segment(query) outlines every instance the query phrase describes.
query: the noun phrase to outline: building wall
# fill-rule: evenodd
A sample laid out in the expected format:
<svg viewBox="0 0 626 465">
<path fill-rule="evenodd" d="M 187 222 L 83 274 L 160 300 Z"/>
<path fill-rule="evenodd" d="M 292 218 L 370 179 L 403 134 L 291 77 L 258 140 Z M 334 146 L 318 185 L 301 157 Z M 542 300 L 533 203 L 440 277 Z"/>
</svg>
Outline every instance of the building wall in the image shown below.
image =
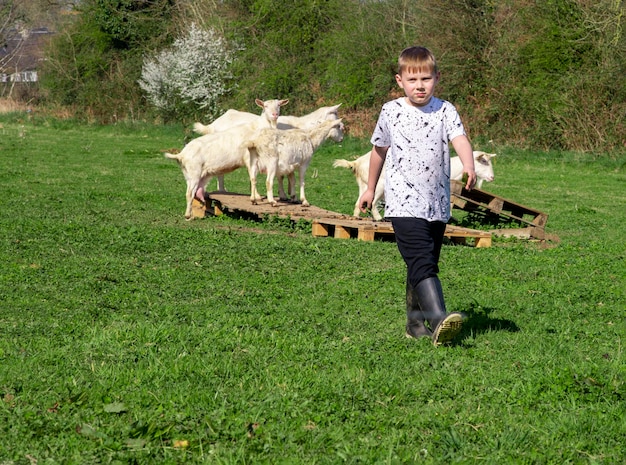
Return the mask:
<svg viewBox="0 0 626 465">
<path fill-rule="evenodd" d="M 28 31 L 13 31 L 7 34 L 5 47 L 0 48 L 0 82 L 38 82 L 38 77 L 37 69 L 39 64 L 44 58 L 44 48 L 48 40 L 53 33 L 46 28 L 39 28 Z"/>
</svg>

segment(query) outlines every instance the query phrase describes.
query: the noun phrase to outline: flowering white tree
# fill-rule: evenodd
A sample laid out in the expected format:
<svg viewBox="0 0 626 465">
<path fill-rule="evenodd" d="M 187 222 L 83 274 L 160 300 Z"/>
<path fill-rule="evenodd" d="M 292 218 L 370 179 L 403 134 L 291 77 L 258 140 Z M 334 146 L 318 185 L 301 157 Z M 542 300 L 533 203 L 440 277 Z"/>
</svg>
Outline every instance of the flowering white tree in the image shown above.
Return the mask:
<svg viewBox="0 0 626 465">
<path fill-rule="evenodd" d="M 229 70 L 233 60 L 233 53 L 227 45 L 225 39 L 213 30 L 205 31 L 192 24 L 186 37 L 177 39 L 170 48 L 162 51 L 152 58 L 146 57 L 143 64 L 141 76 L 138 82 L 140 86 L 147 94 L 148 98 L 161 112 L 165 118 L 182 117 L 193 114 L 200 110 L 207 116 L 214 116 L 217 112 L 217 100 L 228 91 L 227 82 L 232 76 Z"/>
</svg>

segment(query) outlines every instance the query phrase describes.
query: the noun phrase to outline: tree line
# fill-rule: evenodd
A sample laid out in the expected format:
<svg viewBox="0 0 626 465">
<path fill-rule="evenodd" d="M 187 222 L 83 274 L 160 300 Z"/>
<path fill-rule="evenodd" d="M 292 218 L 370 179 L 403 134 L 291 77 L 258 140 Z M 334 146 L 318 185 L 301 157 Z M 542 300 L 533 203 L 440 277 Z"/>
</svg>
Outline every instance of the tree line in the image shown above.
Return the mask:
<svg viewBox="0 0 626 465">
<path fill-rule="evenodd" d="M 162 121 L 209 121 L 228 107 L 255 111 L 254 98 L 290 98 L 289 114 L 301 114 L 323 105 L 340 103 L 349 123 L 369 133 L 381 104 L 397 94 L 394 76 L 398 54 L 404 47 L 417 44 L 429 47 L 438 58 L 442 74 L 438 95 L 456 104 L 473 139 L 521 147 L 610 153 L 624 150 L 626 142 L 626 42 L 623 32 L 626 7 L 622 0 L 316 0 L 83 0 L 73 3 L 73 12 L 57 22 L 58 33 L 49 47 L 39 89 L 39 102 L 45 106 L 62 105 L 74 108 L 78 116 L 106 122 L 129 118 Z M 185 65 L 173 59 L 186 41 L 194 45 L 189 31 L 203 31 L 220 44 L 209 56 L 218 56 L 223 66 L 201 66 L 208 58 L 194 59 L 187 46 Z M 186 98 L 184 89 L 195 86 L 194 71 L 220 83 L 210 98 L 199 98 Z M 148 89 L 178 96 L 166 109 L 157 106 Z M 146 81 L 146 66 L 153 64 L 150 85 Z"/>
</svg>

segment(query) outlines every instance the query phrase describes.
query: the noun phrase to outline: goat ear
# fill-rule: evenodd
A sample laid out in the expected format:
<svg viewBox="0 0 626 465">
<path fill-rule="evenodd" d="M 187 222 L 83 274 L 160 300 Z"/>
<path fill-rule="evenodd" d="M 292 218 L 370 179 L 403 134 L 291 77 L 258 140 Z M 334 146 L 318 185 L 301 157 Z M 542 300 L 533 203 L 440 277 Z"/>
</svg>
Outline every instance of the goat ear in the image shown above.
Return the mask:
<svg viewBox="0 0 626 465">
<path fill-rule="evenodd" d="M 283 106 L 289 103 L 289 99 L 282 99 L 284 100 L 280 100 L 279 105 L 280 106 L 282 107 Z"/>
<path fill-rule="evenodd" d="M 255 98 L 255 103 L 259 106 L 263 108 L 264 108 L 264 101 L 261 101 L 263 100 L 257 98 L 256 100 Z"/>
</svg>

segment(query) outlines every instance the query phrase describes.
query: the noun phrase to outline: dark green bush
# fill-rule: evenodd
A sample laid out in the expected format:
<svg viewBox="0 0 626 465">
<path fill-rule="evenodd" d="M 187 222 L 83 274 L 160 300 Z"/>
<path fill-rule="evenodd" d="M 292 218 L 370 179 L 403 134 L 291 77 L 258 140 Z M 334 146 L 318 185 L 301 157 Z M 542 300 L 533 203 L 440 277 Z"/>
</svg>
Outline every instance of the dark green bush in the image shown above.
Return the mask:
<svg viewBox="0 0 626 465">
<path fill-rule="evenodd" d="M 167 31 L 167 19 L 171 19 L 171 14 L 175 4 L 174 0 L 139 1 L 135 0 L 92 0 L 84 2 L 85 13 L 90 16 L 93 24 L 106 35 L 110 37 L 114 44 L 114 48 L 121 50 L 143 48 L 146 41 L 152 42 L 154 38 Z"/>
<path fill-rule="evenodd" d="M 157 44 L 166 39 L 167 21 L 171 1 L 148 2 L 89 0 L 81 3 L 81 12 L 77 20 L 64 27 L 64 33 L 56 35 L 49 48 L 49 59 L 44 63 L 42 71 L 42 82 L 48 101 L 68 106 L 76 110 L 78 116 L 111 122 L 131 116 L 136 117 L 147 108 L 137 83 L 141 71 L 142 55 L 148 43 Z"/>
</svg>

